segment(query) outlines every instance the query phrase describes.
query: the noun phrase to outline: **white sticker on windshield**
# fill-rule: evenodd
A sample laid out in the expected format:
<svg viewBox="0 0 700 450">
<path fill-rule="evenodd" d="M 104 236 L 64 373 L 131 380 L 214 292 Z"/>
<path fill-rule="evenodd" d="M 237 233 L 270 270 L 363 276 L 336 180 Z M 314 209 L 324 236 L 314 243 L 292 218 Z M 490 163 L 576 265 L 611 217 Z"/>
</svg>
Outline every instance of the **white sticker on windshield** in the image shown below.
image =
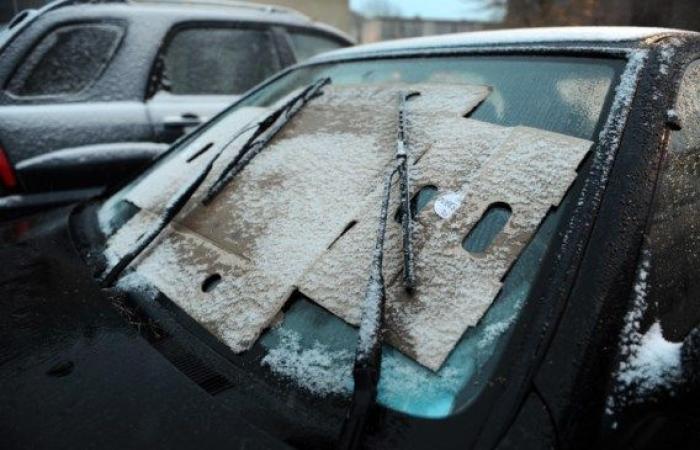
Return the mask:
<svg viewBox="0 0 700 450">
<path fill-rule="evenodd" d="M 461 204 L 464 198 L 464 194 L 453 192 L 450 191 L 444 194 L 437 199 L 434 204 L 434 210 L 437 215 L 444 219 L 451 217 Z"/>
</svg>

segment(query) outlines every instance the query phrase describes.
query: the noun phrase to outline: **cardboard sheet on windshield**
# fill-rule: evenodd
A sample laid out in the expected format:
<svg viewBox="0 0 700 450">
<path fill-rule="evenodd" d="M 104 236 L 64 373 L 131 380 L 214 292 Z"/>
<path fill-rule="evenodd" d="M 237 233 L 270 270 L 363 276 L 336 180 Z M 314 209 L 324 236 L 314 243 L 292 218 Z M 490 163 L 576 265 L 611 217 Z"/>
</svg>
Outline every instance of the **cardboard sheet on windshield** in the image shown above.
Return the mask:
<svg viewBox="0 0 700 450">
<path fill-rule="evenodd" d="M 467 328 L 476 324 L 498 293 L 502 278 L 531 237 L 551 206 L 557 205 L 576 176 L 576 168 L 589 149 L 591 142 L 545 131 L 522 127 L 507 128 L 463 117 L 489 95 L 489 87 L 468 85 L 425 85 L 324 87 L 324 95 L 310 102 L 207 208 L 199 205 L 197 196 L 169 229 L 134 263 L 138 272 L 236 351 L 247 350 L 278 315 L 295 289 L 351 324 L 358 325 L 377 225 L 382 175 L 394 161 L 399 88 L 419 91 L 421 95 L 408 102 L 413 193 L 425 185 L 437 186 L 439 194 L 417 217 L 414 233 L 418 287 L 411 297 L 401 289 L 401 238 L 398 222 L 390 220 L 385 247 L 385 278 L 387 282 L 387 336 L 390 343 L 429 368 L 437 370 Z M 491 203 L 506 203 L 513 210 L 510 219 L 491 247 L 479 255 L 470 254 L 461 247 L 462 240 Z M 127 198 L 142 209 L 110 240 L 110 251 L 118 257 L 156 218 L 164 203 L 162 194 L 154 202 L 153 190 L 143 187 Z M 189 155 L 181 155 L 168 162 L 174 180 L 192 177 L 224 139 L 218 138 L 211 149 L 189 163 Z M 227 161 L 241 148 L 239 142 L 226 149 L 208 181 L 214 180 Z M 398 193 L 393 189 L 390 217 L 398 210 Z M 222 278 L 213 286 L 204 282 L 214 276 Z M 212 137 L 205 134 L 198 139 L 203 146 Z"/>
</svg>

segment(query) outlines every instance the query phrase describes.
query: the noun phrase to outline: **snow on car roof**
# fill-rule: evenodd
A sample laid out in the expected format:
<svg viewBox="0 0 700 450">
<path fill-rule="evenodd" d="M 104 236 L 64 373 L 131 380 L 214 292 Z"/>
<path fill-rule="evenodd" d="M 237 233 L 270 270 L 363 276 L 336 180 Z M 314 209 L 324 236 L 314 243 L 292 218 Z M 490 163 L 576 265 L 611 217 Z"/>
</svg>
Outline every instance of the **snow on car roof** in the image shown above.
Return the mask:
<svg viewBox="0 0 700 450">
<path fill-rule="evenodd" d="M 434 48 L 501 45 L 509 45 L 564 42 L 581 42 L 604 43 L 628 41 L 636 41 L 662 34 L 669 34 L 688 33 L 682 30 L 662 28 L 632 27 L 544 27 L 540 28 L 530 28 L 482 31 L 393 40 L 357 46 L 351 48 L 332 51 L 318 56 L 313 60 L 344 58 L 370 53 L 388 53 L 401 50 L 418 50 Z"/>
<path fill-rule="evenodd" d="M 223 3 L 219 0 L 192 1 L 185 3 L 174 0 L 143 0 L 124 3 L 95 3 L 86 8 L 84 4 L 68 4 L 59 8 L 53 8 L 54 12 L 58 11 L 67 14 L 83 16 L 91 16 L 96 13 L 117 14 L 129 17 L 137 17 L 151 20 L 148 16 L 162 18 L 171 18 L 175 20 L 235 20 L 285 24 L 295 26 L 307 27 L 327 32 L 351 42 L 353 40 L 343 32 L 329 25 L 315 21 L 307 16 L 291 8 L 241 2 Z"/>
<path fill-rule="evenodd" d="M 191 0 L 185 3 L 175 0 L 137 0 L 136 3 L 148 3 L 158 5 L 172 5 L 180 7 L 195 7 L 222 8 L 232 10 L 241 10 L 256 11 L 264 13 L 277 13 L 294 15 L 311 21 L 306 15 L 294 9 L 281 6 L 254 2 L 256 3 L 242 1 L 228 0 Z"/>
</svg>

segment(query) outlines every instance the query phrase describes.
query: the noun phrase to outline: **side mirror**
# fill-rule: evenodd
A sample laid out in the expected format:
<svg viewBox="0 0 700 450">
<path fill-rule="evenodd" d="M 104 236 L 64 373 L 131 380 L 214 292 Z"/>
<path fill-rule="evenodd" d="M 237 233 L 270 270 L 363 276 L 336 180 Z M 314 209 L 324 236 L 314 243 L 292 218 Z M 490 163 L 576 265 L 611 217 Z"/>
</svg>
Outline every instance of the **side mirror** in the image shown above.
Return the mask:
<svg viewBox="0 0 700 450">
<path fill-rule="evenodd" d="M 155 158 L 168 148 L 168 144 L 143 142 L 125 142 L 119 143 L 99 144 L 63 149 L 21 161 L 16 166 L 16 173 L 25 193 L 30 193 L 93 187 L 103 187 L 133 177 L 148 166 Z"/>
</svg>

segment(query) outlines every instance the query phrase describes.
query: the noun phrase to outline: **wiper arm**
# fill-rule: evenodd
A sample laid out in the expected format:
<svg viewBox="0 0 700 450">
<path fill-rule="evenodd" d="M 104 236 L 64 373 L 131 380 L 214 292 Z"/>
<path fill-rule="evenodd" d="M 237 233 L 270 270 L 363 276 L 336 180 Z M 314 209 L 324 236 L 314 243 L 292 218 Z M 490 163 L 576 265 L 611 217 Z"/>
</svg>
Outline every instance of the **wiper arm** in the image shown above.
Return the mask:
<svg viewBox="0 0 700 450">
<path fill-rule="evenodd" d="M 407 125 L 405 104 L 407 99 L 420 93 L 416 92 L 405 93 L 399 92 L 399 104 L 396 158 L 398 164 L 385 175 L 377 234 L 370 271 L 369 279 L 362 307 L 362 315 L 353 370 L 354 388 L 350 406 L 341 431 L 339 447 L 344 450 L 353 450 L 359 448 L 369 413 L 376 400 L 377 390 L 380 374 L 382 351 L 382 329 L 384 321 L 384 308 L 386 297 L 385 281 L 383 275 L 383 255 L 392 180 L 395 174 L 399 173 L 402 210 L 404 271 L 404 286 L 410 293 L 415 285 L 413 269 L 412 234 L 412 215 L 409 192 L 409 181 L 408 146 L 405 138 Z"/>
<path fill-rule="evenodd" d="M 235 176 L 244 168 L 289 121 L 296 114 L 312 99 L 319 95 L 320 89 L 331 82 L 330 77 L 324 77 L 309 85 L 297 95 L 269 115 L 260 123 L 258 128 L 245 143 L 239 152 L 225 168 L 217 179 L 212 185 L 203 199 L 202 203 L 206 205 L 210 203 L 218 193 L 222 191 Z"/>
<path fill-rule="evenodd" d="M 232 163 L 228 165 L 219 178 L 208 192 L 205 201 L 220 191 L 226 183 L 250 161 L 274 135 L 280 129 L 311 99 L 316 96 L 321 88 L 330 82 L 330 77 L 325 77 L 307 86 L 302 92 L 274 111 L 256 125 L 257 129 L 246 142 Z M 207 164 L 193 179 L 190 183 L 184 186 L 174 195 L 165 208 L 163 213 L 154 227 L 140 236 L 132 249 L 128 252 L 105 274 L 101 278 L 102 287 L 108 287 L 112 285 L 127 266 L 136 259 L 143 250 L 150 245 L 184 207 L 206 178 L 212 169 L 215 163 L 226 148 L 252 127 L 247 127 L 237 132 L 211 159 Z M 284 121 L 271 130 L 272 134 L 267 134 L 261 138 L 261 145 L 256 139 L 272 126 L 282 114 L 285 114 Z M 229 167 L 234 167 L 240 160 L 242 165 L 236 168 L 236 172 L 226 177 Z M 247 159 L 243 159 L 246 154 L 251 153 L 251 147 L 255 153 Z M 220 183 L 218 190 L 212 191 Z"/>
</svg>

